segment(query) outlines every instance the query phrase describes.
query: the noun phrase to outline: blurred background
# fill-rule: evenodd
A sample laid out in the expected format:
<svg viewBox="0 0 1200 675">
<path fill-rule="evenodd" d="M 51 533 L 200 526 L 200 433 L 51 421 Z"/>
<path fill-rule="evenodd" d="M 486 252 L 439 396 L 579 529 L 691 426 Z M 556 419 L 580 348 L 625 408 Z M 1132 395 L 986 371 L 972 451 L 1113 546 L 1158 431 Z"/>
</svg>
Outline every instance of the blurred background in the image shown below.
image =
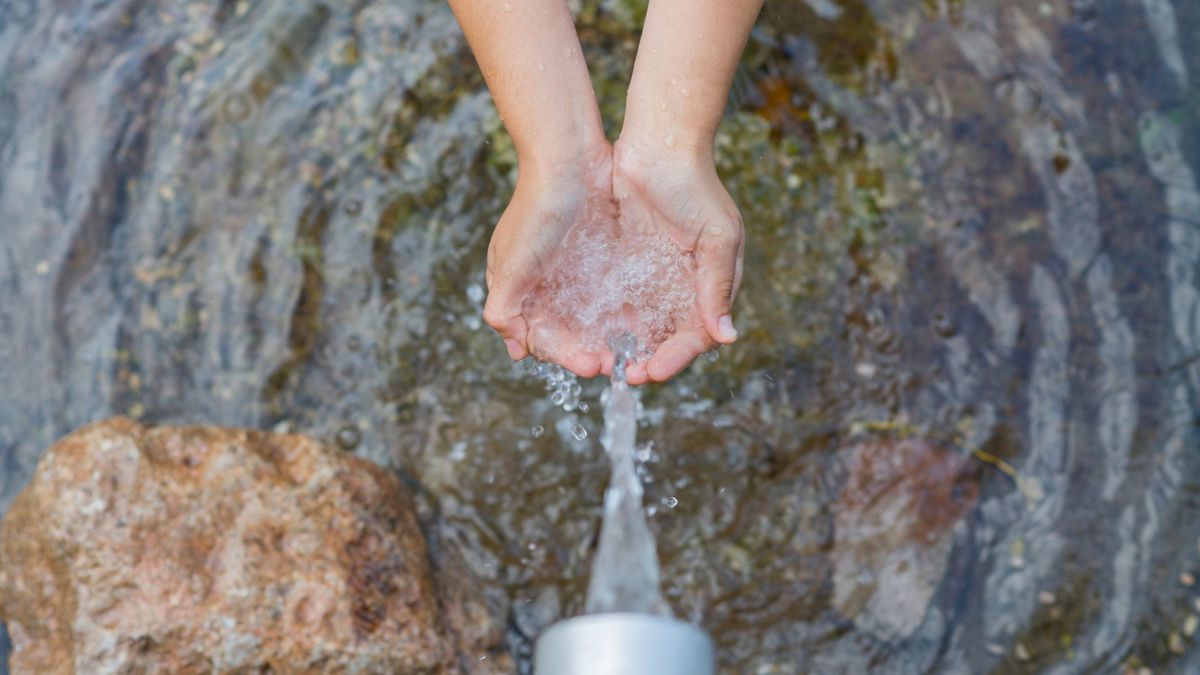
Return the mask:
<svg viewBox="0 0 1200 675">
<path fill-rule="evenodd" d="M 644 389 L 641 457 L 668 601 L 715 636 L 725 673 L 1003 673 L 1200 672 L 1195 632 L 1200 606 L 1200 327 L 1200 3 L 1180 0 L 769 0 L 745 55 L 716 145 L 720 171 L 747 221 L 746 275 L 734 315 L 743 337 L 667 384 Z M 150 423 L 220 424 L 302 433 L 395 469 L 414 487 L 428 538 L 464 555 L 508 624 L 508 645 L 525 670 L 533 637 L 556 618 L 581 612 L 608 467 L 598 443 L 600 382 L 581 383 L 586 412 L 552 403 L 543 376 L 509 363 L 501 343 L 481 321 L 485 244 L 515 182 L 515 155 L 448 5 L 435 0 L 162 0 L 0 0 L 0 509 L 8 506 L 49 444 L 81 424 L 119 414 Z M 645 0 L 572 1 L 610 137 L 617 133 Z"/>
</svg>

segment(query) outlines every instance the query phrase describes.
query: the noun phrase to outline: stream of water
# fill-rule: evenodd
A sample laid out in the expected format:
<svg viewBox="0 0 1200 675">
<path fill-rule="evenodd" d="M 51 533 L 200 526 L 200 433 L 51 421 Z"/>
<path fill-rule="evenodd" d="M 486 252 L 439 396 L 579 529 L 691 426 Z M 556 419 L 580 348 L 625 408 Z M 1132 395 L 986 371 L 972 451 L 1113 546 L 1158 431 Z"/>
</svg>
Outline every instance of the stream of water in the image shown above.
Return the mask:
<svg viewBox="0 0 1200 675">
<path fill-rule="evenodd" d="M 653 533 L 649 528 L 643 502 L 643 489 L 635 467 L 635 451 L 637 424 L 637 399 L 624 377 L 624 365 L 629 357 L 629 352 L 618 349 L 610 387 L 604 394 L 604 429 L 602 443 L 612 464 L 611 477 L 604 496 L 602 524 L 587 592 L 587 613 L 630 612 L 671 616 L 671 610 L 661 595 L 659 561 Z"/>
</svg>

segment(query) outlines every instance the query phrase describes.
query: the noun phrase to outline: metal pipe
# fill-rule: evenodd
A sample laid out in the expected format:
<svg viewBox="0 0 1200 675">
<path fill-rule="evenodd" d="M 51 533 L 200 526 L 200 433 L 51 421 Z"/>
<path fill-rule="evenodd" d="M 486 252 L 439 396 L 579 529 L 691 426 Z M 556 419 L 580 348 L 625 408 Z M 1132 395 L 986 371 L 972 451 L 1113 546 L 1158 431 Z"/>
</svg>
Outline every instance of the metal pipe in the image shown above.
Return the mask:
<svg viewBox="0 0 1200 675">
<path fill-rule="evenodd" d="M 713 643 L 709 636 L 697 627 L 687 623 L 653 615 L 630 613 L 607 613 L 580 616 L 552 625 L 537 641 L 534 658 L 534 675 L 713 675 L 715 671 L 715 656 Z"/>
</svg>

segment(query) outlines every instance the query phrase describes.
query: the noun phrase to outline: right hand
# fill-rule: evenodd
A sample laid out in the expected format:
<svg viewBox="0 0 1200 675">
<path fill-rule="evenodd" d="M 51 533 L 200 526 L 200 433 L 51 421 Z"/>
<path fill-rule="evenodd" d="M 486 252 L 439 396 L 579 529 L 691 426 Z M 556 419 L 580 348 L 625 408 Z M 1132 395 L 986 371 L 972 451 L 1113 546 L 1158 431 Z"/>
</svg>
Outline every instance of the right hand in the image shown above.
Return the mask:
<svg viewBox="0 0 1200 675">
<path fill-rule="evenodd" d="M 522 302 L 551 267 L 568 231 L 584 217 L 589 196 L 601 195 L 607 198 L 612 192 L 612 147 L 606 141 L 565 161 L 522 166 L 513 197 L 496 227 L 489 246 L 486 279 L 489 293 L 484 310 L 484 321 L 500 334 L 511 358 L 518 361 L 529 355 L 558 364 L 581 377 L 589 378 L 601 373 L 603 355 L 584 348 L 580 338 L 552 319 L 529 320 L 522 312 Z"/>
</svg>

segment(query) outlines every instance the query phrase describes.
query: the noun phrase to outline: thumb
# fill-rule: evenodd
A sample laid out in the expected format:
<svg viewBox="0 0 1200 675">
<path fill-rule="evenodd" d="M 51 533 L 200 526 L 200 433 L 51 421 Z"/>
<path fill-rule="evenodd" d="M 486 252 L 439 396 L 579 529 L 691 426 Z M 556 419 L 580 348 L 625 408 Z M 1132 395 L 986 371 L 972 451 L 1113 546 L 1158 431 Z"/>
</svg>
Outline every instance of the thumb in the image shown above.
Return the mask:
<svg viewBox="0 0 1200 675">
<path fill-rule="evenodd" d="M 742 255 L 743 231 L 739 219 L 729 222 L 706 224 L 701 233 L 696 248 L 698 288 L 698 303 L 702 320 L 706 330 L 714 341 L 723 344 L 733 343 L 739 337 L 732 323 L 731 312 L 739 281 Z"/>
</svg>

